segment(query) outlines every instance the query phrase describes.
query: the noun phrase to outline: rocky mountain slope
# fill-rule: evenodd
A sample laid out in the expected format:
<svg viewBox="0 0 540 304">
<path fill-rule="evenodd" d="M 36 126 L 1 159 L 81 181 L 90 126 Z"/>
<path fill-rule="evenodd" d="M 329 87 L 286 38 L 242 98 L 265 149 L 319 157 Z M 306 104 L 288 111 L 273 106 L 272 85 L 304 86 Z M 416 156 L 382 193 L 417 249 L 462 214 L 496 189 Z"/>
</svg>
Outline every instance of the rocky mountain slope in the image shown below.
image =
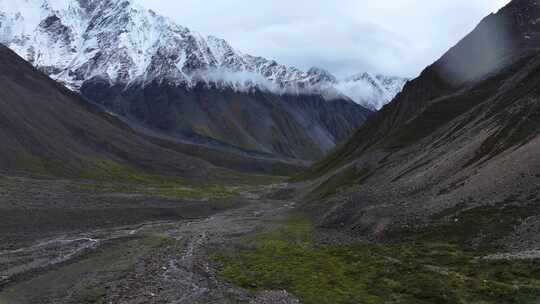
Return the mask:
<svg viewBox="0 0 540 304">
<path fill-rule="evenodd" d="M 1 0 L 0 5 L 0 41 L 56 80 L 81 93 L 91 101 L 99 103 L 132 123 L 140 124 L 154 131 L 184 140 L 234 146 L 247 151 L 255 151 L 288 157 L 306 159 L 318 158 L 348 136 L 364 122 L 370 111 L 352 102 L 338 87 L 336 78 L 324 70 L 313 68 L 306 72 L 270 60 L 241 53 L 219 38 L 202 36 L 130 1 L 110 0 L 89 1 L 75 0 L 28 0 L 16 2 Z M 371 89 L 374 93 L 360 103 L 379 103 L 378 96 L 386 98 L 400 87 L 399 83 L 390 90 Z"/>
<path fill-rule="evenodd" d="M 35 69 L 12 51 L 0 45 L 0 82 L 2 89 L 0 93 L 0 133 L 2 140 L 0 147 L 0 171 L 5 172 L 22 171 L 40 174 L 74 176 L 78 177 L 91 176 L 99 177 L 116 173 L 128 173 L 132 169 L 191 177 L 206 177 L 219 170 L 214 166 L 220 166 L 242 171 L 272 173 L 298 166 L 277 161 L 267 156 L 242 154 L 235 151 L 215 150 L 205 147 L 152 136 L 148 134 L 136 132 L 118 119 L 85 102 L 79 95 L 67 89 Z"/>
<path fill-rule="evenodd" d="M 82 170 L 84 166 L 103 161 L 123 161 L 134 164 L 159 168 L 170 166 L 180 172 L 184 171 L 188 172 L 197 168 L 203 172 L 210 166 L 204 162 L 163 149 L 140 138 L 112 117 L 103 114 L 85 103 L 76 95 L 42 74 L 5 47 L 0 46 L 0 81 L 2 88 L 0 95 L 2 144 L 0 150 L 0 168 L 7 169 L 51 170 L 58 165 L 58 171 Z M 156 156 L 163 160 L 161 164 L 152 160 Z"/>
<path fill-rule="evenodd" d="M 417 79 L 410 81 L 396 98 L 358 131 L 348 143 L 314 167 L 302 177 L 317 180 L 311 191 L 309 210 L 317 215 L 322 226 L 341 227 L 354 234 L 368 238 L 389 240 L 405 237 L 407 231 L 417 231 L 424 237 L 476 245 L 489 245 L 515 251 L 535 249 L 539 247 L 540 215 L 539 201 L 540 193 L 540 92 L 538 86 L 540 70 L 540 6 L 534 0 L 514 0 L 497 13 L 487 16 L 474 30 L 436 62 L 425 69 Z"/>
</svg>

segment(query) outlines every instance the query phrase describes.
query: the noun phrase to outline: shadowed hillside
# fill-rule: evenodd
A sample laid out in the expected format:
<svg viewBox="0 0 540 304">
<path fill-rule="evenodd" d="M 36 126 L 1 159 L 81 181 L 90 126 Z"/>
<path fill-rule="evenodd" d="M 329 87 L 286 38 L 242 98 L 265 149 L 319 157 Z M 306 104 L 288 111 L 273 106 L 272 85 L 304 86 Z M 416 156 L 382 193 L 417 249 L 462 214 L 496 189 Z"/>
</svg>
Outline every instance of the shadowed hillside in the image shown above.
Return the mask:
<svg viewBox="0 0 540 304">
<path fill-rule="evenodd" d="M 540 186 L 540 156 L 537 152 L 540 144 L 540 91 L 537 84 L 540 79 L 540 25 L 535 22 L 540 16 L 540 10 L 535 1 L 518 0 L 511 3 L 500 11 L 485 18 L 478 27 L 435 63 L 424 70 L 418 78 L 408 83 L 403 92 L 356 133 L 351 140 L 297 179 L 317 179 L 308 198 L 313 202 L 306 207 L 318 216 L 321 226 L 343 227 L 354 234 L 373 238 L 392 239 L 403 230 L 410 231 L 428 224 L 436 225 L 448 233 L 447 237 L 463 242 L 517 248 L 530 248 L 540 242 L 537 234 L 531 233 L 540 229 L 540 209 L 538 205 Z M 484 225 L 474 226 L 477 219 Z"/>
<path fill-rule="evenodd" d="M 116 168 L 121 171 L 136 168 L 164 174 L 171 174 L 188 177 L 207 176 L 215 167 L 210 163 L 243 171 L 254 172 L 283 173 L 296 166 L 278 162 L 265 157 L 222 151 L 154 137 L 147 135 L 139 135 L 125 124 L 116 118 L 87 103 L 76 94 L 63 87 L 36 70 L 31 65 L 20 58 L 7 48 L 0 46 L 0 82 L 2 86 L 0 93 L 0 132 L 3 143 L 0 147 L 0 169 L 7 171 L 23 171 L 41 174 L 82 177 L 110 173 L 111 167 Z M 208 161 L 199 159 L 207 157 Z"/>
</svg>

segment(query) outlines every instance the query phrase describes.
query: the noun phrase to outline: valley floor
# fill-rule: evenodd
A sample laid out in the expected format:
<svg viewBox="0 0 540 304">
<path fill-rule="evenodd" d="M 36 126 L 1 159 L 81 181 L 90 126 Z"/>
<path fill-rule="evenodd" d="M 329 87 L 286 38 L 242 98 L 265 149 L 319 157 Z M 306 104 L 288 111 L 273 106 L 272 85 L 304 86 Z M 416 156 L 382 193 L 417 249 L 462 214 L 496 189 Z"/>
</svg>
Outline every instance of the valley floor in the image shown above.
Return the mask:
<svg viewBox="0 0 540 304">
<path fill-rule="evenodd" d="M 93 186 L 67 181 L 5 177 L 1 179 L 3 192 L 0 221 L 0 304 L 23 303 L 235 303 L 240 302 L 273 303 L 277 297 L 291 303 L 296 303 L 287 293 L 280 292 L 255 295 L 216 279 L 216 271 L 208 259 L 208 248 L 225 244 L 239 237 L 272 225 L 271 218 L 279 217 L 294 207 L 293 202 L 263 198 L 267 193 L 280 186 L 254 186 L 230 196 L 208 197 L 169 197 L 146 194 L 107 193 L 108 188 L 95 190 Z"/>
<path fill-rule="evenodd" d="M 540 298 L 540 264 L 535 251 L 519 260 L 487 250 L 473 250 L 442 240 L 410 241 L 394 244 L 377 244 L 354 241 L 336 232 L 316 230 L 310 219 L 298 212 L 287 184 L 268 182 L 264 185 L 232 186 L 228 185 L 172 187 L 167 183 L 156 186 L 142 185 L 136 190 L 132 185 L 2 176 L 0 182 L 0 304 L 40 303 L 301 303 L 367 303 L 537 303 Z"/>
</svg>

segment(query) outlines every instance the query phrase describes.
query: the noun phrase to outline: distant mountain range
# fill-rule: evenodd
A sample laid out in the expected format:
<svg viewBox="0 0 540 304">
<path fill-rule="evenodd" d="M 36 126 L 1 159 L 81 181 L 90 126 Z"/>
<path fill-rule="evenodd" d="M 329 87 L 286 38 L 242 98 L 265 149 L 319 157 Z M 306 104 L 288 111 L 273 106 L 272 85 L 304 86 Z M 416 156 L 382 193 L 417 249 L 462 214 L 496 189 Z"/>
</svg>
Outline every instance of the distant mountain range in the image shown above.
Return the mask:
<svg viewBox="0 0 540 304">
<path fill-rule="evenodd" d="M 365 74 L 340 81 L 323 69 L 313 68 L 306 72 L 263 58 L 244 54 L 233 48 L 224 40 L 211 36 L 205 37 L 128 0 L 98 0 L 94 1 L 72 0 L 26 0 L 20 1 L 0 0 L 0 41 L 52 78 L 81 93 L 86 99 L 103 107 L 134 127 L 149 129 L 145 131 L 185 141 L 237 150 L 244 154 L 254 152 L 289 158 L 308 160 L 317 159 L 349 136 L 377 109 L 390 100 L 405 83 L 405 79 Z"/>
<path fill-rule="evenodd" d="M 222 174 L 229 170 L 273 174 L 284 174 L 303 166 L 302 162 L 281 160 L 271 156 L 258 153 L 243 153 L 232 148 L 214 147 L 190 143 L 131 128 L 116 117 L 83 100 L 80 96 L 64 87 L 37 70 L 33 66 L 4 46 L 0 45 L 0 137 L 0 173 L 21 172 L 48 175 L 91 178 L 95 174 L 106 176 L 115 170 L 131 170 L 135 168 L 142 171 L 193 178 L 201 178 L 206 179 L 216 173 Z"/>
<path fill-rule="evenodd" d="M 301 94 L 306 93 L 322 94 L 328 99 L 349 97 L 359 104 L 370 109 L 378 109 L 388 102 L 401 90 L 407 79 L 398 77 L 389 77 L 365 73 L 339 80 L 328 72 L 317 67 L 306 71 L 280 64 L 275 61 L 242 53 L 232 47 L 227 41 L 211 36 L 205 37 L 130 1 L 110 0 L 85 1 L 81 0 L 26 0 L 20 1 L 0 0 L 0 42 L 8 46 L 37 67 L 74 90 L 80 90 L 86 81 L 98 77 L 114 85 L 129 86 L 143 86 L 152 82 L 166 82 L 193 88 L 202 83 L 208 86 L 233 89 L 239 91 L 249 91 L 255 88 L 282 94 L 289 93 Z"/>
</svg>

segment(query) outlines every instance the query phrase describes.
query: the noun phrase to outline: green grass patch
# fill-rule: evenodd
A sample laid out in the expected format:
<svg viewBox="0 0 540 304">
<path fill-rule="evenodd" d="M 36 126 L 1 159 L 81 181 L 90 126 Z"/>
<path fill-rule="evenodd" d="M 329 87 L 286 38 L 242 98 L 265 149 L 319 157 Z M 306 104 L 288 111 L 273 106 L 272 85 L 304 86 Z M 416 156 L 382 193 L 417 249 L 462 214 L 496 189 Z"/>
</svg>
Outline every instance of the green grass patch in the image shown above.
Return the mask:
<svg viewBox="0 0 540 304">
<path fill-rule="evenodd" d="M 73 187 L 82 190 L 104 193 L 117 193 L 136 194 L 191 199 L 201 199 L 205 198 L 216 199 L 230 199 L 236 197 L 243 191 L 247 191 L 257 186 L 281 182 L 283 177 L 259 175 L 252 175 L 230 172 L 215 172 L 213 176 L 206 178 L 204 182 L 175 176 L 166 176 L 147 173 L 132 167 L 109 161 L 98 161 L 84 167 L 79 178 L 89 181 L 85 183 L 75 183 Z"/>
<path fill-rule="evenodd" d="M 193 179 L 189 179 L 177 176 L 163 175 L 155 173 L 149 173 L 137 168 L 127 165 L 112 161 L 104 160 L 89 162 L 83 166 L 78 177 L 84 179 L 109 182 L 122 182 L 150 184 L 178 183 L 178 182 L 194 184 L 200 182 Z M 286 178 L 278 176 L 250 174 L 225 170 L 217 168 L 203 179 L 213 184 L 233 186 L 246 185 L 262 185 L 282 182 Z"/>
<path fill-rule="evenodd" d="M 43 159 L 32 155 L 27 153 L 15 155 L 14 168 L 18 171 L 26 172 L 38 176 L 65 175 L 68 170 L 65 165 L 58 161 L 47 159 Z"/>
<path fill-rule="evenodd" d="M 71 189 L 78 191 L 89 191 L 103 193 L 139 194 L 143 195 L 191 199 L 230 199 L 238 196 L 240 192 L 247 191 L 259 186 L 282 182 L 285 177 L 241 173 L 222 169 L 216 169 L 207 176 L 199 178 L 191 178 L 148 172 L 142 169 L 109 160 L 90 160 L 77 165 L 81 168 L 68 170 L 66 165 L 55 162 L 44 160 L 27 154 L 16 156 L 16 168 L 30 174 L 41 177 L 60 177 L 72 180 Z"/>
<path fill-rule="evenodd" d="M 220 277 L 237 285 L 252 290 L 285 289 L 297 296 L 305 303 L 488 303 L 537 303 L 540 299 L 540 263 L 535 261 L 491 262 L 476 259 L 482 253 L 463 249 L 457 245 L 437 242 L 413 242 L 390 245 L 359 243 L 348 245 L 318 245 L 314 242 L 311 223 L 307 218 L 295 217 L 285 222 L 281 228 L 247 239 L 241 248 L 216 255 L 215 259 L 221 264 Z"/>
<path fill-rule="evenodd" d="M 108 182 L 126 182 L 144 184 L 152 184 L 174 182 L 180 180 L 177 177 L 146 173 L 141 170 L 112 161 L 100 160 L 102 161 L 95 161 L 85 164 L 80 171 L 79 178 L 97 181 Z"/>
<path fill-rule="evenodd" d="M 227 185 L 238 186 L 257 186 L 275 184 L 284 182 L 288 178 L 284 176 L 266 175 L 239 172 L 227 170 L 220 169 L 213 171 L 209 179 L 215 184 Z"/>
<path fill-rule="evenodd" d="M 174 245 L 175 243 L 175 239 L 167 235 L 163 234 L 155 234 L 157 235 L 152 235 L 148 236 L 143 239 L 143 246 L 149 248 L 159 248 Z"/>
<path fill-rule="evenodd" d="M 387 233 L 390 239 L 405 239 L 413 241 L 426 242 L 432 242 L 441 240 L 464 247 L 473 247 L 479 250 L 489 251 L 498 250 L 496 241 L 503 238 L 513 231 L 515 226 L 519 225 L 523 220 L 531 216 L 540 214 L 540 206 L 537 202 L 522 206 L 506 204 L 504 202 L 499 205 L 489 206 L 482 206 L 464 210 L 465 206 L 461 205 L 445 210 L 440 213 L 433 216 L 433 219 L 437 221 L 445 217 L 449 217 L 446 222 L 436 224 L 414 230 L 401 230 L 391 231 Z"/>
<path fill-rule="evenodd" d="M 91 182 L 82 184 L 78 183 L 72 185 L 72 188 L 79 191 L 89 191 L 101 193 L 137 194 L 139 195 L 158 196 L 174 198 L 193 199 L 230 199 L 238 196 L 242 188 L 208 184 L 194 185 L 184 183 L 181 181 L 175 182 L 174 181 L 163 183 L 123 183 Z"/>
<path fill-rule="evenodd" d="M 15 168 L 22 170 L 27 171 L 33 174 L 40 174 L 42 175 L 48 172 L 45 162 L 40 159 L 29 154 L 21 154 L 16 156 L 15 161 Z"/>
</svg>

